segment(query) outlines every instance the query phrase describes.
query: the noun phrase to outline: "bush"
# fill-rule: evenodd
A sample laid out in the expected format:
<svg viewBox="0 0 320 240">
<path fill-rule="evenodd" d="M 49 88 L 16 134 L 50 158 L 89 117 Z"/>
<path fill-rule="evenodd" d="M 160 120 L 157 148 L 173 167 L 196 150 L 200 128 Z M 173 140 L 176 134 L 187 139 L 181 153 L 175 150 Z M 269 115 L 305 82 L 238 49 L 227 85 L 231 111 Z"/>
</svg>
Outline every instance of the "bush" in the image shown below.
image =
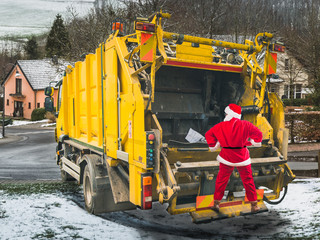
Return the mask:
<svg viewBox="0 0 320 240">
<path fill-rule="evenodd" d="M 285 117 L 286 127 L 289 128 L 289 132 L 291 143 L 304 141 L 307 142 L 314 142 L 312 141 L 320 142 L 320 112 L 302 112 L 300 113 L 286 113 Z"/>
<path fill-rule="evenodd" d="M 320 107 L 318 106 L 314 106 L 312 107 L 308 107 L 304 110 L 309 111 L 320 111 Z"/>
<path fill-rule="evenodd" d="M 312 105 L 312 103 L 311 99 L 307 98 L 303 99 L 282 99 L 283 102 L 285 106 L 297 106 L 308 105 Z"/>
<path fill-rule="evenodd" d="M 46 112 L 45 117 L 45 118 L 50 120 L 51 123 L 55 123 L 56 122 L 56 118 L 54 114 L 55 113 L 50 112 Z"/>
<path fill-rule="evenodd" d="M 32 121 L 42 120 L 45 119 L 45 115 L 46 113 L 45 108 L 39 108 L 35 109 L 32 111 L 31 118 Z"/>
</svg>

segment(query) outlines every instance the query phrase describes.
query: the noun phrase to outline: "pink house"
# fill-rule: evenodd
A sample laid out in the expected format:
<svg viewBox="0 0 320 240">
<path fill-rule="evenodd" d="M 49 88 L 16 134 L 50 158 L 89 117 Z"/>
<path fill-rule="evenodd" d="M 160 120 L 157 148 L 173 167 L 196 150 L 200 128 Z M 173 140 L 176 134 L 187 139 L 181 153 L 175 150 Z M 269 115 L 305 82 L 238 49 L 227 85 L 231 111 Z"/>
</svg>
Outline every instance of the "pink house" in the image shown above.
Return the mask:
<svg viewBox="0 0 320 240">
<path fill-rule="evenodd" d="M 52 81 L 58 80 L 59 76 L 64 69 L 63 65 L 55 64 L 49 59 L 45 59 L 43 60 L 18 60 L 10 71 L 2 85 L 5 87 L 4 99 L 5 115 L 15 117 L 22 117 L 26 119 L 31 119 L 31 113 L 36 108 L 43 108 L 45 99 L 44 90 Z M 54 94 L 54 99 L 56 99 L 58 90 L 56 88 Z M 54 86 L 53 82 L 50 86 Z"/>
</svg>

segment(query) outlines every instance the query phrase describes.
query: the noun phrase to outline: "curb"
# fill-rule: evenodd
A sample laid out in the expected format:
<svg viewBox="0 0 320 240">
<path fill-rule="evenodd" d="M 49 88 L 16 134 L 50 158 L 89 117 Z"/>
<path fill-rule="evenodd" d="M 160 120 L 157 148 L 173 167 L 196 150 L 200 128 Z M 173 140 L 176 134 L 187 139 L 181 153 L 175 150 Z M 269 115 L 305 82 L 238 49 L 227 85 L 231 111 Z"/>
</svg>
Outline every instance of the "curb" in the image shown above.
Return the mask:
<svg viewBox="0 0 320 240">
<path fill-rule="evenodd" d="M 0 138 L 0 145 L 14 142 L 19 141 L 24 138 L 22 136 L 12 135 L 5 135 L 5 137 L 4 138 Z"/>
<path fill-rule="evenodd" d="M 45 183 L 62 183 L 62 180 L 58 179 L 43 179 L 29 180 L 25 180 L 9 179 L 0 179 L 0 184 L 28 184 Z"/>
</svg>

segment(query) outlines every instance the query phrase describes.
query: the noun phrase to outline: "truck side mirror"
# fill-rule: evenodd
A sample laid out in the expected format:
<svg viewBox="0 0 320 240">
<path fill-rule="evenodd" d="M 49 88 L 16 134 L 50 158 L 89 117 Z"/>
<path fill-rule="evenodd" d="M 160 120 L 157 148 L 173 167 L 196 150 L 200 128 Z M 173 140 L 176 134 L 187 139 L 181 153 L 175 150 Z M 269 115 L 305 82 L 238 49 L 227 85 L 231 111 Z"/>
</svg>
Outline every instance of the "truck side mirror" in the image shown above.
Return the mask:
<svg viewBox="0 0 320 240">
<path fill-rule="evenodd" d="M 45 105 L 44 103 L 45 107 L 45 110 L 48 112 L 53 112 L 54 110 L 54 105 L 53 98 L 51 97 L 46 97 L 45 100 Z"/>
<path fill-rule="evenodd" d="M 50 97 L 53 96 L 54 92 L 54 88 L 52 87 L 46 87 L 45 90 L 45 95 Z"/>
</svg>

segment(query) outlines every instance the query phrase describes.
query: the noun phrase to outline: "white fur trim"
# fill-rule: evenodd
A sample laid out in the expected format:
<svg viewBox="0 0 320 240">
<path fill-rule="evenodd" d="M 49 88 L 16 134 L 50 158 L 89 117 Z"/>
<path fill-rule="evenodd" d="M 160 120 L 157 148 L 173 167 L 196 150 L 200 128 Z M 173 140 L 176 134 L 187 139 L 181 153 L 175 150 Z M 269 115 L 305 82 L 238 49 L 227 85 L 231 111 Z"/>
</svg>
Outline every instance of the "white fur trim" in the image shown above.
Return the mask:
<svg viewBox="0 0 320 240">
<path fill-rule="evenodd" d="M 216 151 L 219 147 L 220 149 L 220 144 L 218 141 L 214 147 L 209 147 L 209 150 L 212 152 Z"/>
<path fill-rule="evenodd" d="M 252 145 L 252 146 L 257 147 L 261 147 L 261 142 L 256 142 L 252 139 L 250 139 L 250 141 Z"/>
<path fill-rule="evenodd" d="M 224 119 L 224 121 L 229 121 L 234 117 L 232 116 L 228 114 L 227 114 Z"/>
<path fill-rule="evenodd" d="M 251 158 L 248 159 L 242 162 L 237 163 L 233 163 L 228 161 L 224 159 L 219 155 L 217 157 L 217 161 L 219 161 L 219 162 L 229 166 L 235 167 L 240 166 L 246 166 L 251 164 Z"/>
<path fill-rule="evenodd" d="M 241 119 L 241 114 L 238 114 L 229 108 L 229 107 L 228 105 L 225 109 L 225 112 L 226 114 L 231 116 L 235 118 Z M 227 119 L 226 121 L 228 121 Z"/>
</svg>

